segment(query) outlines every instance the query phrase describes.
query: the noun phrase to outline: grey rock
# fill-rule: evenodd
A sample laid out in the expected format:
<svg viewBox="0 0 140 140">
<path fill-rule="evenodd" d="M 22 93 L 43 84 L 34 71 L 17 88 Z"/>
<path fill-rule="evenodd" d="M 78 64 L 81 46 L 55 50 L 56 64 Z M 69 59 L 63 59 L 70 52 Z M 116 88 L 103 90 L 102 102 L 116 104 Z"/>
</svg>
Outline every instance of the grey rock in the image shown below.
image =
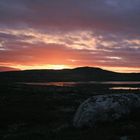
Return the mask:
<svg viewBox="0 0 140 140">
<path fill-rule="evenodd" d="M 99 121 L 99 122 L 106 121 L 113 121 L 119 119 L 124 116 L 129 114 L 133 109 L 138 108 L 140 107 L 140 95 L 138 94 L 109 94 L 107 95 L 97 95 L 90 98 L 83 102 L 79 107 L 74 117 L 73 124 L 76 127 L 85 127 L 83 126 L 91 127 L 95 126 L 95 123 Z"/>
</svg>

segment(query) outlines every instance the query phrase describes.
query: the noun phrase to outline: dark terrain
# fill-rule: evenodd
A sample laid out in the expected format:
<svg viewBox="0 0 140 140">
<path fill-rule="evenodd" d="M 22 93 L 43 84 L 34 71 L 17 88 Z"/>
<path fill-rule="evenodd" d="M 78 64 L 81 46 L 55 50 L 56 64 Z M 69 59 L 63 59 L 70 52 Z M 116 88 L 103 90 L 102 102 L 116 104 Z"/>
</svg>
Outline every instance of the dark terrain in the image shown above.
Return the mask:
<svg viewBox="0 0 140 140">
<path fill-rule="evenodd" d="M 93 79 L 93 77 L 98 79 L 98 75 L 104 82 L 106 80 L 101 76 L 107 75 L 104 77 L 115 75 L 122 75 L 124 81 L 126 75 L 131 76 L 127 79 L 134 81 L 140 81 L 139 74 L 121 74 L 105 71 L 98 69 L 85 68 L 79 71 L 79 69 L 70 70 L 56 71 L 50 71 L 50 73 L 45 71 L 38 71 L 4 72 L 0 74 L 1 79 L 0 88 L 0 139 L 3 140 L 92 140 L 90 139 L 99 140 L 120 140 L 124 138 L 124 140 L 140 140 L 140 115 L 139 111 L 135 112 L 131 114 L 127 118 L 111 123 L 101 123 L 97 124 L 95 128 L 89 128 L 77 129 L 72 126 L 73 117 L 79 105 L 86 99 L 90 97 L 99 94 L 128 93 L 133 93 L 140 94 L 140 89 L 135 90 L 111 90 L 108 88 L 116 86 L 112 84 L 80 84 L 75 86 L 69 87 L 66 86 L 62 87 L 57 86 L 33 85 L 28 85 L 18 82 L 34 82 L 41 81 L 45 81 L 48 77 L 51 78 L 47 81 L 72 81 L 76 75 L 75 81 L 84 81 Z M 138 87 L 140 88 L 140 84 L 134 85 L 121 85 L 121 84 L 117 86 L 125 86 Z M 105 73 L 103 74 L 97 75 L 93 73 L 93 70 L 99 74 L 99 70 Z M 73 77 L 67 74 L 72 72 Z M 108 81 L 110 78 L 108 77 Z M 43 76 L 46 75 L 46 77 Z"/>
<path fill-rule="evenodd" d="M 54 70 L 28 70 L 22 71 L 0 72 L 0 81 L 5 82 L 9 81 L 10 82 L 43 82 L 62 81 L 100 81 L 140 81 L 140 73 L 118 73 L 105 70 L 99 68 L 85 67 L 80 67 L 78 68 L 72 69 Z"/>
</svg>

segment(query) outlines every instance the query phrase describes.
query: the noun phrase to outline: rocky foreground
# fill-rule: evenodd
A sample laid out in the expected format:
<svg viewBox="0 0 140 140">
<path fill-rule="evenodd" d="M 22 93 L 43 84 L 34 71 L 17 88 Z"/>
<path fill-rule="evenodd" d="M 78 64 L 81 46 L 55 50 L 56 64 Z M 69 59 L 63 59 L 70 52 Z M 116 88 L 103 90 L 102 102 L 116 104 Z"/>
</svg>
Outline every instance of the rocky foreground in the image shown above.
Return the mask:
<svg viewBox="0 0 140 140">
<path fill-rule="evenodd" d="M 73 125 L 76 127 L 94 127 L 96 122 L 112 122 L 119 119 L 123 118 L 128 117 L 129 114 L 135 111 L 140 109 L 140 94 L 112 94 L 108 95 L 99 95 L 91 97 L 82 103 L 78 109 L 75 115 Z"/>
</svg>

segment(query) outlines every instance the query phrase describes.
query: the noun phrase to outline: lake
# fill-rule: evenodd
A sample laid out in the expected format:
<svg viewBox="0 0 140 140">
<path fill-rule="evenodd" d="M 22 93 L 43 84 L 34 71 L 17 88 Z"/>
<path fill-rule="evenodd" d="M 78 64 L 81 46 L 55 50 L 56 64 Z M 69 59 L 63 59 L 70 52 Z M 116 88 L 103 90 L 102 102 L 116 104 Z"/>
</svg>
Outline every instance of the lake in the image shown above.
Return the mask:
<svg viewBox="0 0 140 140">
<path fill-rule="evenodd" d="M 140 87 L 112 87 L 108 89 L 115 90 L 140 90 Z"/>
<path fill-rule="evenodd" d="M 107 81 L 101 82 L 93 81 L 90 81 L 86 82 L 39 82 L 23 83 L 27 85 L 47 86 L 52 86 L 67 87 L 72 87 L 80 85 L 95 85 L 93 84 L 98 85 L 110 85 L 110 88 L 108 89 L 115 90 L 140 90 L 140 81 Z"/>
</svg>

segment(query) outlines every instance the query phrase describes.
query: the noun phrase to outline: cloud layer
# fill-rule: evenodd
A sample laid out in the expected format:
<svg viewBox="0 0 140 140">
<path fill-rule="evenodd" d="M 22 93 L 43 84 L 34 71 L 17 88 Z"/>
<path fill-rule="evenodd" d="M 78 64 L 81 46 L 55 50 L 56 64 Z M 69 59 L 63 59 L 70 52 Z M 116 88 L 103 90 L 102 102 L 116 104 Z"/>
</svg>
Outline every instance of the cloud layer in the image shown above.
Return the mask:
<svg viewBox="0 0 140 140">
<path fill-rule="evenodd" d="M 121 71 L 121 68 L 129 71 L 140 71 L 140 32 L 140 1 L 138 0 L 86 0 L 47 0 L 1 0 L 0 3 L 0 65 L 5 66 L 27 66 L 60 65 L 64 65 L 72 67 L 88 65 L 91 66 L 97 66 L 109 68 L 115 70 Z"/>
</svg>

